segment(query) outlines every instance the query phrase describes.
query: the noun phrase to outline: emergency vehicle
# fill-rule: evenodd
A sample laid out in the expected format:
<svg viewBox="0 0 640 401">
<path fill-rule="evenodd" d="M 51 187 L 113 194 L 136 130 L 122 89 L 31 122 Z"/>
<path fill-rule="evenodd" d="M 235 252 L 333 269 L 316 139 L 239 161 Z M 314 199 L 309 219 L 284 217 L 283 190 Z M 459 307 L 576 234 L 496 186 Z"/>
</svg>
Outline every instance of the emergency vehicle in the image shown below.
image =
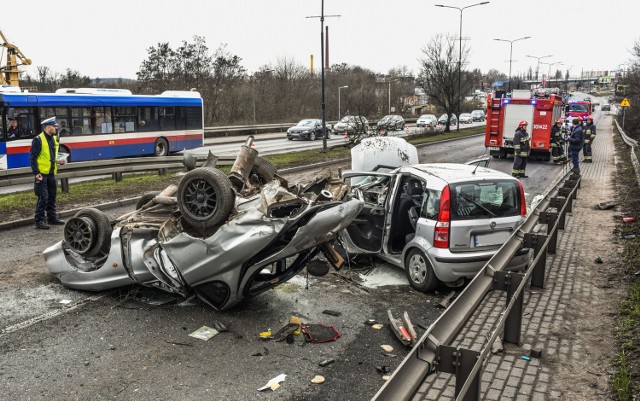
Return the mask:
<svg viewBox="0 0 640 401">
<path fill-rule="evenodd" d="M 489 150 L 492 156 L 498 158 L 505 158 L 514 152 L 513 143 L 513 137 L 520 121 L 525 120 L 529 122 L 531 142 L 531 155 L 540 156 L 546 161 L 551 159 L 550 147 L 550 132 L 556 120 L 562 117 L 563 109 L 562 97 L 552 94 L 542 97 L 533 96 L 530 90 L 514 90 L 511 98 L 500 97 L 496 98 L 494 94 L 489 95 L 487 101 L 486 131 L 485 136 L 485 145 Z"/>
<path fill-rule="evenodd" d="M 584 121 L 590 115 L 592 114 L 592 103 L 589 101 L 571 101 L 567 103 L 565 110 L 565 117 L 569 123 L 573 118 L 581 117 Z"/>
</svg>

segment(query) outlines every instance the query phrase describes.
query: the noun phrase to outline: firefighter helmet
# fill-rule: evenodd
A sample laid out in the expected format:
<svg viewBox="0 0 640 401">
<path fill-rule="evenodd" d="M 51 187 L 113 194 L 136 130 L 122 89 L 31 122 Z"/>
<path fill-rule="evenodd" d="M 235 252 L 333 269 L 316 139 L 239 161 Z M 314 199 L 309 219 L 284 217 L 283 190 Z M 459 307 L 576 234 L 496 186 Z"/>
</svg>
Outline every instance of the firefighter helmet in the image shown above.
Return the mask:
<svg viewBox="0 0 640 401">
<path fill-rule="evenodd" d="M 518 127 L 519 128 L 523 127 L 524 126 L 528 126 L 528 122 L 525 120 L 523 120 L 519 122 Z"/>
<path fill-rule="evenodd" d="M 581 122 L 582 120 L 583 122 L 583 120 L 582 116 L 579 116 L 575 119 Z"/>
<path fill-rule="evenodd" d="M 556 121 L 556 123 L 563 123 L 564 122 L 562 118 L 558 118 Z"/>
<path fill-rule="evenodd" d="M 586 118 L 586 120 L 590 120 L 593 121 L 593 117 L 590 115 L 589 114 Z"/>
</svg>

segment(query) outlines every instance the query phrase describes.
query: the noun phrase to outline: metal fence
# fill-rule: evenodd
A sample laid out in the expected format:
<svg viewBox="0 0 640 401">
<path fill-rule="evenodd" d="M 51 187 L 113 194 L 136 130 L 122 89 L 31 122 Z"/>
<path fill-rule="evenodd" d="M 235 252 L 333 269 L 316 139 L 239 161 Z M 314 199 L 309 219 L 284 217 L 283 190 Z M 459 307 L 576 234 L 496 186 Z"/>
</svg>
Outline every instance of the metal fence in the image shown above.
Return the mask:
<svg viewBox="0 0 640 401">
<path fill-rule="evenodd" d="M 390 378 L 375 395 L 373 401 L 411 400 L 430 373 L 441 372 L 456 374 L 456 401 L 475 401 L 480 399 L 480 376 L 482 367 L 498 335 L 502 335 L 505 342 L 519 344 L 520 340 L 525 285 L 530 280 L 532 286 L 544 287 L 547 253 L 552 254 L 556 251 L 558 231 L 565 228 L 566 213 L 570 212 L 580 184 L 581 177 L 571 171 L 563 176 L 529 215 L 521 226 L 487 263 L 446 311 L 433 323 Z M 491 329 L 492 334 L 480 351 L 451 346 L 452 342 L 479 306 L 486 295 L 493 290 L 506 290 L 506 307 L 499 314 L 500 318 Z M 533 249 L 533 260 L 525 273 L 505 271 L 507 264 L 522 247 Z M 540 224 L 546 224 L 547 234 L 534 233 L 534 228 Z"/>
<path fill-rule="evenodd" d="M 621 127 L 616 119 L 614 119 L 618 130 L 624 142 L 631 148 L 631 152 L 630 156 L 636 175 L 637 180 L 640 186 L 640 163 L 637 156 L 636 151 L 637 146 L 638 148 L 638 142 L 626 135 L 626 134 Z"/>
</svg>

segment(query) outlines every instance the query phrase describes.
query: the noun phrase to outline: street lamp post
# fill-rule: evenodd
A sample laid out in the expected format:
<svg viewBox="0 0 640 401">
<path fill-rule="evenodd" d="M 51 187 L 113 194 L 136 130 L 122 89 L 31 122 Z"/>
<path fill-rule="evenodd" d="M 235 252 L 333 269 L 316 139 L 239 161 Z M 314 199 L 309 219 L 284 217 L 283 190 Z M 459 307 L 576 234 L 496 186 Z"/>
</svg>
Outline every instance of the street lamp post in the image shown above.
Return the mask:
<svg viewBox="0 0 640 401">
<path fill-rule="evenodd" d="M 513 43 L 517 41 L 528 39 L 531 37 L 529 36 L 525 36 L 527 37 L 523 37 L 516 39 L 512 40 L 502 39 L 496 38 L 495 41 L 501 41 L 510 43 L 510 48 L 509 67 L 509 91 L 510 93 L 512 89 L 511 78 L 512 56 Z"/>
<path fill-rule="evenodd" d="M 551 67 L 554 65 L 563 65 L 563 63 L 561 62 L 548 63 L 544 62 L 540 62 L 540 64 L 546 64 L 548 65 L 547 84 L 546 86 L 548 89 L 549 85 L 550 75 L 551 71 Z"/>
<path fill-rule="evenodd" d="M 540 56 L 540 57 L 528 55 L 525 56 L 528 57 L 537 59 L 536 76 L 536 82 L 538 79 L 538 73 L 539 69 L 540 59 L 550 57 L 552 57 L 552 55 Z"/>
<path fill-rule="evenodd" d="M 462 23 L 463 11 L 468 8 L 480 5 L 488 4 L 490 1 L 486 1 L 477 3 L 463 7 L 462 8 L 444 5 L 440 4 L 436 4 L 435 6 L 445 8 L 450 8 L 460 10 L 459 38 L 459 49 L 458 72 L 458 90 L 457 113 L 457 131 L 461 130 L 460 129 L 460 123 L 459 119 L 460 111 L 461 85 L 461 59 L 462 55 L 461 51 L 462 35 Z"/>
<path fill-rule="evenodd" d="M 340 93 L 341 89 L 345 89 L 349 87 L 347 86 L 342 86 L 338 88 L 338 95 L 339 93 L 338 100 L 338 120 L 342 119 L 341 118 L 341 108 Z"/>
</svg>

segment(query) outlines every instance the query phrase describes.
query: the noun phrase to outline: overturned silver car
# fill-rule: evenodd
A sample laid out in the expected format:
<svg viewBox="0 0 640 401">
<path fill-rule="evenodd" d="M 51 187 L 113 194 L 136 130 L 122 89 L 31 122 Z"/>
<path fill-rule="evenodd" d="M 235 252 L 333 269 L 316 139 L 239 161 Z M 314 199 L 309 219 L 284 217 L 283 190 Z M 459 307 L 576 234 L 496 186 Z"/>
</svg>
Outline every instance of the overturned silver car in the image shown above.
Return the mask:
<svg viewBox="0 0 640 401">
<path fill-rule="evenodd" d="M 229 176 L 212 167 L 213 162 L 187 172 L 177 186 L 170 186 L 160 193 L 143 197 L 134 211 L 111 221 L 101 211 L 91 208 L 83 209 L 65 223 L 63 240 L 45 250 L 44 255 L 49 270 L 67 287 L 84 290 L 98 291 L 134 284 L 157 288 L 186 296 L 194 292 L 204 302 L 218 310 L 226 309 L 249 297 L 257 295 L 286 281 L 296 275 L 321 251 L 329 258 L 332 247 L 327 244 L 356 217 L 364 205 L 360 200 L 339 201 L 348 189 L 340 180 L 322 177 L 307 185 L 290 185 L 277 175 L 275 169 L 269 162 L 258 157 L 249 140 L 243 147 Z"/>
</svg>

